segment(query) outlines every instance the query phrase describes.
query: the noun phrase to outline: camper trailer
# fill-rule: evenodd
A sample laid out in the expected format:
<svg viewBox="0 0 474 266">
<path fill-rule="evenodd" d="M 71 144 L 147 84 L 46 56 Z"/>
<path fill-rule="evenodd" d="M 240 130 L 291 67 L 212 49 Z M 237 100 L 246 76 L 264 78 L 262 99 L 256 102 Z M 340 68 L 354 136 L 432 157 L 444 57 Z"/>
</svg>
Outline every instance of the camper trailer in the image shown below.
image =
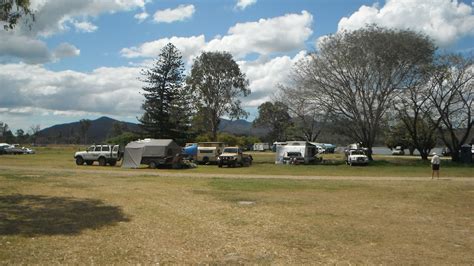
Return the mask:
<svg viewBox="0 0 474 266">
<path fill-rule="evenodd" d="M 216 163 L 217 163 L 218 159 L 218 157 L 222 152 L 225 146 L 226 146 L 225 143 L 221 142 L 199 142 L 198 145 L 196 159 L 197 163 L 203 164 Z"/>
<path fill-rule="evenodd" d="M 289 141 L 284 145 L 276 145 L 276 153 L 275 164 L 310 164 L 315 162 L 319 160 L 316 156 L 318 152 L 316 146 L 306 141 Z"/>
<path fill-rule="evenodd" d="M 173 158 L 181 153 L 182 148 L 170 139 L 145 139 L 128 143 L 125 147 L 122 168 L 138 168 L 142 164 L 146 164 L 151 168 L 170 167 L 173 163 Z"/>
<path fill-rule="evenodd" d="M 254 143 L 253 146 L 253 150 L 256 151 L 263 151 L 270 150 L 270 146 L 269 143 Z"/>
</svg>

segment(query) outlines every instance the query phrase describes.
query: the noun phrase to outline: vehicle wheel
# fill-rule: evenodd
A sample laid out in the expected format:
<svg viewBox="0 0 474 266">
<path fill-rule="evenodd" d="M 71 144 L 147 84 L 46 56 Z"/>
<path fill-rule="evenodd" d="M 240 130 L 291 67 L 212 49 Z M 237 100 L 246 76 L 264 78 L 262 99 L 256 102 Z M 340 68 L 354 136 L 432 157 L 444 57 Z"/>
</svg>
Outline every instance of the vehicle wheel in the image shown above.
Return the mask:
<svg viewBox="0 0 474 266">
<path fill-rule="evenodd" d="M 111 166 L 115 166 L 117 163 L 117 161 L 115 160 L 113 160 L 109 162 L 110 167 Z"/>
<path fill-rule="evenodd" d="M 222 168 L 223 164 L 220 160 L 218 163 L 218 167 L 221 168 Z"/>
<path fill-rule="evenodd" d="M 92 165 L 93 163 L 93 161 L 88 160 L 86 161 L 85 161 L 87 165 Z"/>
<path fill-rule="evenodd" d="M 204 157 L 202 163 L 203 161 L 204 166 L 205 165 L 209 163 L 209 158 L 208 157 Z"/>
<path fill-rule="evenodd" d="M 104 157 L 100 157 L 98 160 L 100 166 L 105 166 L 106 165 L 106 161 Z"/>
<path fill-rule="evenodd" d="M 151 161 L 149 164 L 149 168 L 154 169 L 156 169 L 158 165 L 157 164 L 155 161 Z"/>
<path fill-rule="evenodd" d="M 76 165 L 83 165 L 84 163 L 84 161 L 82 157 L 77 157 L 76 160 Z"/>
</svg>

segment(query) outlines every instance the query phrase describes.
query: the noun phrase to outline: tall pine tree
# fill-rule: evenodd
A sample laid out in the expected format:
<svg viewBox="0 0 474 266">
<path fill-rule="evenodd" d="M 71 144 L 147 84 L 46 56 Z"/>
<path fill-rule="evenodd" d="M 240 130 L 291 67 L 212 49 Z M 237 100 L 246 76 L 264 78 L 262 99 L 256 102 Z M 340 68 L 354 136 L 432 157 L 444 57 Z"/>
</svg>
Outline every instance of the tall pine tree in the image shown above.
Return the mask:
<svg viewBox="0 0 474 266">
<path fill-rule="evenodd" d="M 142 107 L 145 112 L 139 120 L 143 128 L 149 137 L 156 138 L 171 138 L 181 144 L 187 140 L 187 134 L 189 126 L 190 109 L 188 105 L 190 103 L 188 91 L 183 87 L 184 75 L 184 64 L 179 50 L 172 44 L 168 43 L 161 51 L 152 68 L 141 71 L 143 77 L 142 81 L 147 84 L 143 87 L 145 100 Z"/>
</svg>

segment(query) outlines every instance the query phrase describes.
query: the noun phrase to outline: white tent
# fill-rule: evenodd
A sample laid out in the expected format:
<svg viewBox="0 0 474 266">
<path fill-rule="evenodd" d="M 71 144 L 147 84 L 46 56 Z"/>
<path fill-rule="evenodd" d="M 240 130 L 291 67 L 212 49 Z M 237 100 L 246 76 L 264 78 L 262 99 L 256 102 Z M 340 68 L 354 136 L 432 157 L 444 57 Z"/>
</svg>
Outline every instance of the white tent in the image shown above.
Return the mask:
<svg viewBox="0 0 474 266">
<path fill-rule="evenodd" d="M 173 140 L 169 139 L 145 139 L 128 143 L 125 147 L 124 155 L 122 165 L 123 168 L 138 168 L 141 163 L 147 164 L 152 161 L 156 163 L 165 162 L 166 158 L 170 158 L 177 154 L 181 152 L 181 147 L 176 144 Z"/>
</svg>

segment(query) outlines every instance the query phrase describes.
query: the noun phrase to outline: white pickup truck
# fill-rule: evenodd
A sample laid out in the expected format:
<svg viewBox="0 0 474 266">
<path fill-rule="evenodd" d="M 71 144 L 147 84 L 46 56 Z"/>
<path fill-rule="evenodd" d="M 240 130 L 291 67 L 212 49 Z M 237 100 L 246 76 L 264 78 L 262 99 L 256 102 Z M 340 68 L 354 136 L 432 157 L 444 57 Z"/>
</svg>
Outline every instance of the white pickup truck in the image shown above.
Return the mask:
<svg viewBox="0 0 474 266">
<path fill-rule="evenodd" d="M 80 151 L 75 153 L 74 157 L 77 165 L 82 165 L 85 163 L 88 165 L 92 165 L 97 160 L 100 166 L 105 166 L 108 164 L 112 166 L 115 166 L 117 162 L 121 159 L 121 154 L 119 145 L 92 145 L 85 150 L 87 151 Z"/>
</svg>

